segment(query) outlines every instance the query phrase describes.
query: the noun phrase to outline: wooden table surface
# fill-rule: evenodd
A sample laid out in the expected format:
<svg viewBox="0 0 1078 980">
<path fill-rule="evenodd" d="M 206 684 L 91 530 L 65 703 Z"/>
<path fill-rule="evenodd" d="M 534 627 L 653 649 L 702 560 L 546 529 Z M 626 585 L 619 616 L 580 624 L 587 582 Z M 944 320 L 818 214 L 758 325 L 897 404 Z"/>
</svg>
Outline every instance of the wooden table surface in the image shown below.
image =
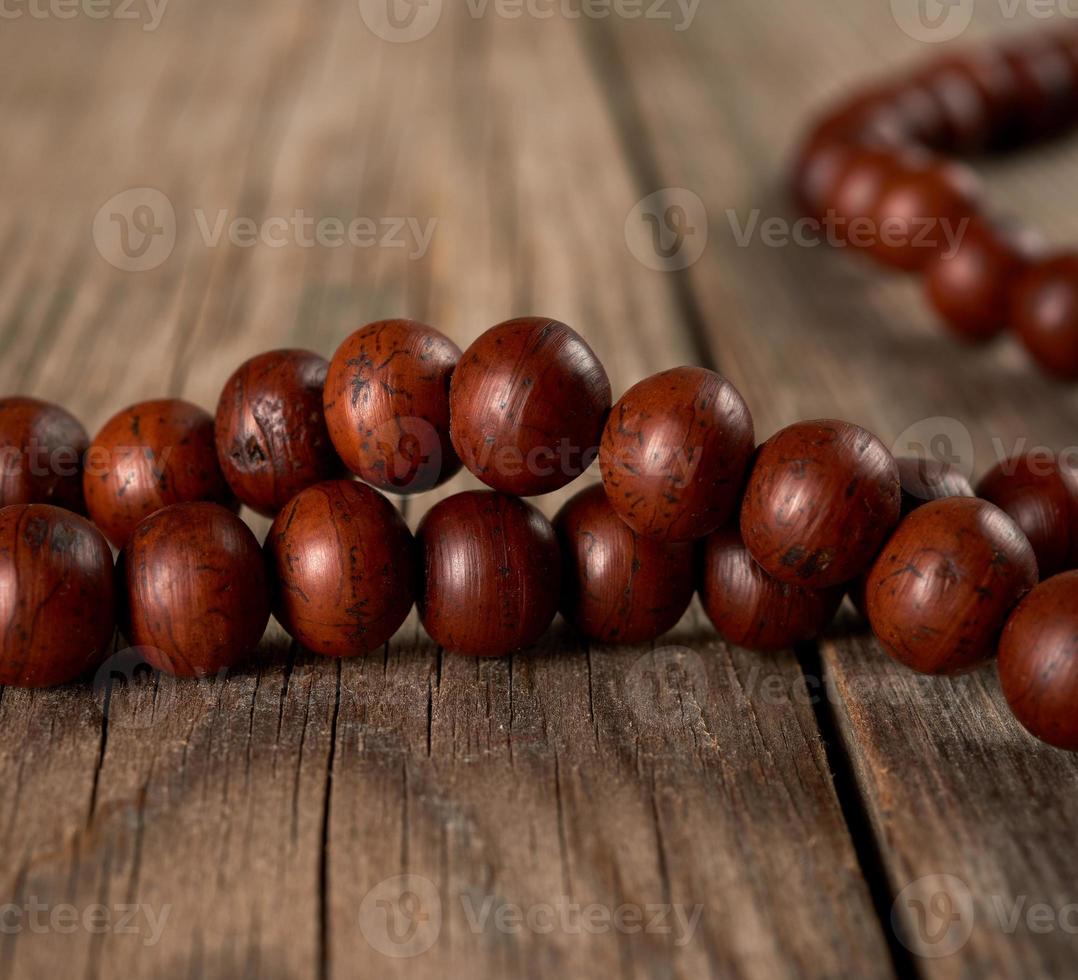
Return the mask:
<svg viewBox="0 0 1078 980">
<path fill-rule="evenodd" d="M 695 606 L 675 632 L 647 648 L 587 648 L 560 625 L 531 654 L 485 663 L 441 655 L 412 618 L 380 655 L 334 663 L 296 650 L 273 624 L 254 666 L 200 683 L 126 678 L 138 660 L 120 650 L 97 681 L 49 691 L 0 691 L 0 975 L 279 977 L 1067 976 L 1078 965 L 1078 760 L 1034 743 L 1007 714 L 992 668 L 959 680 L 923 680 L 888 662 L 849 612 L 822 645 L 766 657 L 719 643 Z M 171 394 L 212 408 L 225 379 L 242 360 L 270 347 L 305 346 L 328 355 L 353 328 L 381 317 L 410 316 L 439 326 L 463 345 L 508 316 L 541 312 L 575 325 L 603 359 L 617 392 L 655 370 L 690 362 L 721 369 L 748 398 L 761 439 L 798 418 L 836 416 L 860 422 L 900 449 L 944 445 L 979 475 L 1004 451 L 1075 445 L 1078 392 L 1039 377 L 1014 345 L 960 351 L 937 331 L 915 284 L 828 250 L 738 239 L 751 217 L 793 219 L 783 181 L 790 150 L 809 113 L 846 88 L 939 48 L 904 32 L 886 0 L 804 0 L 596 5 L 613 16 L 570 16 L 579 4 L 436 0 L 385 19 L 385 0 L 174 0 L 8 3 L 0 30 L 0 390 L 62 401 L 92 430 L 132 401 Z M 984 169 L 994 200 L 1064 242 L 1078 238 L 1074 141 Z M 1028 6 L 979 3 L 965 41 L 1037 25 Z M 466 477 L 404 507 L 413 526 L 434 498 L 475 484 Z M 674 225 L 656 245 L 648 215 L 670 215 Z M 552 515 L 567 494 L 540 501 Z"/>
</svg>

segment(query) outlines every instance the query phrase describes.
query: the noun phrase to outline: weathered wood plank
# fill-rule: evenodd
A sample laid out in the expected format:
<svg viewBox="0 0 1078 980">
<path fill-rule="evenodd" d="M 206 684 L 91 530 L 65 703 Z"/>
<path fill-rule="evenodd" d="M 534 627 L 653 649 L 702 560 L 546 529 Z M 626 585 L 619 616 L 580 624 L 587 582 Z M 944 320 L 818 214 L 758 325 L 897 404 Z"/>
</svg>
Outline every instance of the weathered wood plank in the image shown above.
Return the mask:
<svg viewBox="0 0 1078 980">
<path fill-rule="evenodd" d="M 726 217 L 731 208 L 742 226 L 752 215 L 795 219 L 774 161 L 787 159 L 809 111 L 846 82 L 854 86 L 911 58 L 930 56 L 935 49 L 904 36 L 885 5 L 841 4 L 842 17 L 820 16 L 818 7 L 790 5 L 784 31 L 773 30 L 772 11 L 759 6 L 734 18 L 716 8 L 701 9 L 702 27 L 681 43 L 625 23 L 618 32 L 618 56 L 600 59 L 612 82 L 630 88 L 622 127 L 645 133 L 656 184 L 688 187 L 701 196 L 713 222 L 708 256 L 686 275 L 715 360 L 748 395 L 762 436 L 801 417 L 840 416 L 865 424 L 909 452 L 908 428 L 927 445 L 935 435 L 949 436 L 972 474 L 985 472 L 1004 453 L 1045 445 L 1055 449 L 1073 446 L 1078 399 L 1072 387 L 1046 382 L 1013 344 L 967 352 L 941 336 L 914 283 L 822 248 L 767 247 L 758 234 L 742 247 Z M 825 731 L 833 724 L 832 759 L 852 771 L 844 803 L 870 819 L 857 838 L 883 919 L 896 914 L 894 950 L 904 967 L 928 976 L 1066 975 L 1078 948 L 1073 919 L 1076 881 L 1072 845 L 1078 764 L 1023 734 L 1006 712 L 991 668 L 963 681 L 925 681 L 890 663 L 857 625 L 805 663 Z M 1060 190 L 1074 169 L 1074 141 L 986 169 L 991 194 L 1060 241 L 1074 238 L 1075 215 Z M 980 5 L 968 40 L 991 30 L 1027 31 L 1038 24 L 1022 9 L 1014 22 L 990 4 Z M 1049 922 L 1042 933 L 1024 917 L 1030 905 L 1047 904 Z M 959 878 L 950 899 L 940 892 L 939 874 Z"/>
<path fill-rule="evenodd" d="M 5 935 L 0 969 L 17 976 L 57 967 L 93 975 L 344 975 L 373 972 L 531 974 L 567 967 L 586 975 L 819 974 L 891 975 L 891 967 L 836 798 L 801 670 L 790 657 L 753 658 L 717 644 L 694 615 L 657 650 L 583 650 L 564 632 L 554 632 L 534 656 L 483 664 L 440 656 L 411 621 L 382 655 L 339 664 L 308 658 L 271 633 L 257 666 L 202 685 L 166 682 L 108 688 L 108 725 L 88 688 L 40 694 L 3 692 L 0 807 L 13 831 L 3 894 L 79 909 L 139 904 L 139 930 Z M 515 21 L 446 10 L 437 32 L 415 45 L 384 45 L 367 32 L 350 2 L 305 11 L 285 4 L 177 6 L 150 36 L 80 22 L 18 23 L 2 37 L 8 70 L 43 86 L 39 110 L 64 101 L 63 130 L 28 112 L 28 83 L 0 102 L 30 134 L 7 164 L 5 187 L 18 190 L 4 247 L 15 255 L 0 279 L 4 385 L 67 401 L 94 428 L 123 403 L 167 391 L 209 405 L 238 361 L 266 347 L 301 344 L 328 352 L 356 324 L 388 314 L 431 319 L 464 344 L 497 319 L 536 309 L 574 323 L 595 346 L 619 389 L 647 372 L 698 356 L 679 280 L 642 268 L 625 248 L 624 219 L 649 188 L 619 147 L 609 88 L 580 23 Z M 406 250 L 206 245 L 196 219 L 288 217 L 300 209 L 314 217 L 438 219 L 431 250 L 413 261 Z M 176 248 L 158 269 L 132 274 L 111 269 L 85 238 L 99 205 L 130 186 L 150 186 L 166 194 L 176 214 Z M 443 902 L 437 942 L 423 957 L 401 960 L 384 929 L 401 889 L 381 881 L 416 874 Z M 436 496 L 475 483 L 466 478 L 407 506 L 413 524 Z M 35 208 L 67 215 L 63 234 L 41 225 Z M 60 162 L 60 149 L 87 163 L 77 182 Z M 599 907 L 591 931 L 582 927 L 571 904 Z M 517 906 L 541 918 L 522 928 L 508 914 Z"/>
</svg>

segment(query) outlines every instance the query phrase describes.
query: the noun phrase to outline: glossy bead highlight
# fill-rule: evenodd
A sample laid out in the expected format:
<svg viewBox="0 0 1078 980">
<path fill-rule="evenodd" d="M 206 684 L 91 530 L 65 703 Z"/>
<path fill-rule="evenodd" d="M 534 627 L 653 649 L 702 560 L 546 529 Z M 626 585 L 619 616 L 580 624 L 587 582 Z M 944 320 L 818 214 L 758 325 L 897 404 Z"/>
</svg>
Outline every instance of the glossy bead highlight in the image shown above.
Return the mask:
<svg viewBox="0 0 1078 980">
<path fill-rule="evenodd" d="M 1038 738 L 1060 749 L 1078 752 L 1078 572 L 1072 571 L 1045 581 L 1022 600 L 1007 622 L 999 646 L 999 672 L 1002 689 L 1013 712 L 1024 727 Z"/>
<path fill-rule="evenodd" d="M 581 475 L 594 461 L 612 398 L 608 376 L 593 351 L 577 333 L 563 323 L 545 318 L 529 317 L 505 322 L 486 331 L 465 351 L 451 383 L 451 431 L 453 444 L 464 465 L 483 482 L 497 491 L 525 496 L 541 495 L 560 489 Z"/>
<path fill-rule="evenodd" d="M 748 649 L 762 652 L 782 650 L 818 638 L 832 621 L 843 599 L 844 590 L 841 586 L 828 589 L 812 589 L 779 581 L 766 573 L 747 551 L 736 526 L 716 532 L 708 537 L 704 547 L 699 589 L 704 609 L 719 635 L 728 642 Z"/>
<path fill-rule="evenodd" d="M 16 687 L 46 687 L 72 681 L 99 665 L 109 651 L 114 636 L 115 600 L 112 553 L 100 532 L 82 517 L 61 508 L 38 504 L 20 504 L 0 508 L 0 684 Z"/>
<path fill-rule="evenodd" d="M 563 555 L 562 613 L 588 639 L 604 643 L 638 644 L 653 640 L 677 625 L 688 607 L 694 590 L 693 569 L 693 544 L 666 542 L 641 536 L 620 519 L 611 506 L 601 484 L 581 491 L 563 506 L 554 522 Z"/>
<path fill-rule="evenodd" d="M 497 657 L 529 647 L 541 637 L 558 611 L 561 579 L 561 556 L 553 528 L 537 509 L 517 497 L 486 491 L 473 491 L 455 495 L 436 504 L 424 518 L 416 532 L 426 570 L 419 605 L 423 625 L 435 642 L 451 652 L 480 657 Z"/>
<path fill-rule="evenodd" d="M 445 482 L 458 472 L 461 465 L 450 439 L 450 382 L 461 355 L 459 347 L 434 328 L 409 320 L 398 319 L 375 322 L 350 335 L 340 346 L 332 359 L 325 387 L 325 414 L 333 444 L 350 470 L 383 492 L 405 495 L 427 491 Z"/>
<path fill-rule="evenodd" d="M 365 654 L 385 644 L 403 623 L 413 605 L 418 571 L 414 541 L 400 513 L 384 496 L 366 485 L 350 481 L 331 481 L 310 487 L 291 500 L 273 524 L 264 547 L 270 574 L 274 613 L 289 634 L 312 651 L 326 656 L 347 657 Z"/>
<path fill-rule="evenodd" d="M 121 565 L 125 604 L 123 629 L 128 639 L 153 667 L 181 677 L 213 676 L 243 663 L 259 643 L 269 618 L 269 602 L 262 552 L 253 534 L 239 517 L 214 503 L 197 502 L 174 505 L 154 513 L 138 525 L 122 553 Z"/>
<path fill-rule="evenodd" d="M 1015 521 L 1029 539 L 1037 558 L 1041 578 L 1045 579 L 1078 566 L 1078 474 L 1050 452 L 1038 451 L 1001 462 L 982 479 L 978 486 L 978 495 L 999 507 Z"/>
<path fill-rule="evenodd" d="M 137 525 L 148 516 L 165 507 L 178 503 L 205 501 L 234 506 L 234 497 L 220 470 L 215 448 L 214 418 L 197 406 L 175 398 L 138 403 L 118 413 L 99 431 L 86 457 L 84 488 L 89 515 L 118 549 L 124 546 Z"/>
<path fill-rule="evenodd" d="M 901 497 L 899 470 L 891 454 L 874 435 L 855 425 L 841 421 L 825 420 L 798 423 L 779 432 L 760 448 L 752 468 L 741 509 L 740 530 L 747 549 L 766 571 L 780 581 L 819 589 L 847 583 L 865 570 L 900 517 Z"/>
<path fill-rule="evenodd" d="M 0 507 L 16 504 L 42 503 L 85 513 L 83 494 L 83 458 L 90 444 L 89 436 L 79 421 L 60 406 L 26 397 L 11 397 L 0 400 Z"/>
<path fill-rule="evenodd" d="M 305 350 L 276 350 L 259 355 L 245 362 L 228 380 L 219 399 L 215 421 L 215 437 L 218 460 L 224 477 L 239 500 L 261 515 L 272 517 L 295 495 L 310 485 L 341 475 L 345 470 L 330 441 L 323 413 L 323 388 L 329 364 L 324 358 Z"/>
<path fill-rule="evenodd" d="M 1003 624 L 1019 600 L 1036 585 L 1038 577 L 1034 551 L 1018 526 L 1004 512 L 984 500 L 954 497 L 930 502 L 906 517 L 887 543 L 868 575 L 866 586 L 867 615 L 874 632 L 889 655 L 914 670 L 928 674 L 954 674 L 973 668 L 993 657 Z"/>
<path fill-rule="evenodd" d="M 719 374 L 700 368 L 680 367 L 653 376 L 632 387 L 615 405 L 604 431 L 600 453 L 600 467 L 608 498 L 617 515 L 639 534 L 668 541 L 686 541 L 700 538 L 726 523 L 735 511 L 755 444 L 753 423 L 748 407 L 733 385 Z"/>
</svg>

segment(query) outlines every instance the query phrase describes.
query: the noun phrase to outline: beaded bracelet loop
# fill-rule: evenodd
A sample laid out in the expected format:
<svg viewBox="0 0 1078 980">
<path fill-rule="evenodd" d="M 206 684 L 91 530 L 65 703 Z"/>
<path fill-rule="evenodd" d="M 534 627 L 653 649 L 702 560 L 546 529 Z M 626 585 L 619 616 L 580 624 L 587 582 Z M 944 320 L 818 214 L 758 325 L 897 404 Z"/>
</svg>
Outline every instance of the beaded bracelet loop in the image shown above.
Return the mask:
<svg viewBox="0 0 1078 980">
<path fill-rule="evenodd" d="M 663 372 L 634 385 L 615 405 L 603 366 L 581 337 L 563 323 L 533 316 L 492 327 L 463 353 L 435 329 L 403 319 L 373 324 L 347 338 L 330 363 L 307 351 L 272 351 L 247 361 L 227 382 L 214 417 L 180 400 L 132 405 L 110 420 L 92 441 L 67 411 L 27 398 L 0 400 L 0 683 L 33 687 L 69 682 L 102 664 L 117 626 L 154 667 L 185 677 L 219 673 L 240 664 L 256 649 L 271 613 L 302 646 L 327 657 L 361 656 L 386 644 L 416 603 L 427 634 L 448 652 L 496 657 L 534 645 L 560 610 L 587 641 L 629 644 L 649 642 L 678 623 L 696 590 L 721 637 L 754 650 L 780 650 L 821 636 L 848 592 L 889 654 L 914 670 L 941 675 L 975 668 L 999 652 L 1004 693 L 1022 724 L 1052 745 L 1078 751 L 1078 571 L 1078 497 L 1078 475 L 1054 457 L 1021 458 L 988 474 L 978 499 L 967 482 L 939 465 L 894 457 L 874 435 L 848 422 L 824 420 L 793 424 L 757 447 L 749 408 L 730 381 L 692 366 Z M 402 496 L 442 484 L 463 465 L 492 489 L 450 495 L 428 511 L 414 537 L 382 489 Z M 597 456 L 603 483 L 573 495 L 552 523 L 520 495 L 547 493 L 576 479 Z M 263 548 L 236 512 L 240 503 L 275 518 Z M 116 571 L 106 535 L 120 551 Z"/>
<path fill-rule="evenodd" d="M 928 301 L 951 334 L 969 343 L 986 342 L 1010 327 L 1043 371 L 1062 380 L 1078 380 L 1078 253 L 1047 254 L 1036 237 L 987 215 L 977 176 L 955 158 L 1008 151 L 1056 136 L 1078 123 L 1078 32 L 1043 35 L 973 51 L 946 54 L 906 74 L 839 102 L 811 127 L 797 158 L 792 187 L 802 211 L 828 226 L 830 241 L 864 254 L 887 267 L 921 274 Z"/>
</svg>

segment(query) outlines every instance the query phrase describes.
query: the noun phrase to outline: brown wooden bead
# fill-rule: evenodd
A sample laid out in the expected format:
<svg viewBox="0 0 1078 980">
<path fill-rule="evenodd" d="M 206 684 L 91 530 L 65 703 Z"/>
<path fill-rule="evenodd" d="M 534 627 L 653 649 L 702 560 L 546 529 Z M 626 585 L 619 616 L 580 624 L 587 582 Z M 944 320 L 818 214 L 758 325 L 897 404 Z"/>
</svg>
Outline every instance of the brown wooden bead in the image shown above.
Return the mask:
<svg viewBox="0 0 1078 980">
<path fill-rule="evenodd" d="M 895 87 L 892 102 L 908 138 L 906 142 L 907 149 L 911 146 L 933 150 L 951 150 L 961 137 L 955 130 L 953 115 L 946 99 L 940 97 L 925 77 L 915 77 Z"/>
<path fill-rule="evenodd" d="M 906 155 L 889 174 L 870 214 L 874 237 L 872 255 L 886 265 L 909 271 L 920 269 L 951 245 L 963 233 L 977 213 L 978 181 L 972 171 L 956 163 Z"/>
<path fill-rule="evenodd" d="M 978 495 L 1004 510 L 1018 525 L 1029 539 L 1037 558 L 1041 578 L 1046 579 L 1058 573 L 1078 566 L 1078 474 L 1049 451 L 1039 451 L 1001 462 L 984 477 L 978 486 Z"/>
<path fill-rule="evenodd" d="M 289 634 L 314 653 L 342 658 L 364 654 L 384 645 L 404 622 L 414 602 L 418 565 L 413 538 L 398 510 L 376 490 L 353 481 L 331 481 L 312 486 L 293 498 L 275 520 L 265 544 L 274 613 Z"/>
<path fill-rule="evenodd" d="M 257 647 L 269 619 L 269 600 L 262 552 L 252 532 L 240 518 L 224 508 L 209 502 L 181 503 L 158 511 L 140 523 L 122 552 L 121 564 L 124 593 L 123 628 L 127 638 L 152 666 L 180 677 L 211 676 L 241 663 Z"/>
<path fill-rule="evenodd" d="M 465 466 L 484 483 L 499 491 L 525 496 L 544 494 L 562 488 L 583 473 L 594 460 L 611 401 L 611 389 L 605 370 L 587 343 L 567 325 L 546 318 L 531 317 L 507 321 L 486 331 L 465 351 L 451 384 L 451 430 L 453 443 Z"/>
<path fill-rule="evenodd" d="M 753 423 L 747 405 L 732 384 L 720 375 L 702 368 L 682 367 L 659 373 L 633 386 L 615 405 L 603 434 L 600 452 L 600 469 L 608 497 L 616 513 L 637 533 L 670 541 L 686 541 L 702 537 L 726 523 L 735 511 L 755 444 Z"/>
<path fill-rule="evenodd" d="M 425 516 L 417 532 L 425 567 L 425 579 L 419 602 L 423 625 L 434 641 L 451 652 L 482 657 L 498 657 L 533 645 L 550 625 L 559 605 L 561 566 L 559 548 L 553 528 L 538 510 L 517 497 L 485 491 L 470 491 L 440 501 Z"/>
<path fill-rule="evenodd" d="M 793 187 L 798 206 L 807 214 L 819 220 L 823 220 L 850 157 L 860 148 L 845 141 L 835 139 L 827 140 L 811 135 L 795 160 Z"/>
<path fill-rule="evenodd" d="M 329 363 L 319 355 L 303 350 L 276 350 L 259 355 L 245 362 L 227 381 L 218 404 L 215 422 L 216 450 L 222 473 L 238 499 L 258 513 L 272 517 L 297 493 L 309 486 L 344 474 L 343 466 L 330 441 L 323 412 L 323 388 Z"/>
<path fill-rule="evenodd" d="M 874 217 L 877 203 L 898 162 L 899 156 L 890 150 L 863 148 L 850 155 L 842 169 L 830 198 L 826 203 L 826 220 L 832 222 L 834 242 L 865 250 L 874 247 L 878 237 Z"/>
<path fill-rule="evenodd" d="M 912 669 L 929 674 L 951 674 L 970 669 L 993 657 L 1004 622 L 1021 597 L 1038 583 L 1034 552 L 1022 531 L 1004 512 L 984 500 L 953 497 L 926 503 L 903 520 L 870 570 L 866 588 L 867 615 L 875 634 L 888 654 Z"/>
<path fill-rule="evenodd" d="M 1008 301 L 1013 282 L 1025 268 L 1026 258 L 1014 238 L 1005 234 L 985 221 L 975 219 L 968 226 L 955 250 L 945 250 L 930 260 L 925 270 L 925 288 L 929 300 L 951 332 L 963 340 L 980 342 L 995 338 L 1009 323 Z"/>
<path fill-rule="evenodd" d="M 998 51 L 985 50 L 945 55 L 935 61 L 916 79 L 926 86 L 940 106 L 946 120 L 947 139 L 935 144 L 935 148 L 963 154 L 978 153 L 989 147 L 1004 144 L 1009 141 L 1016 122 L 1017 86 L 1013 71 Z"/>
<path fill-rule="evenodd" d="M 740 526 L 745 545 L 764 570 L 781 581 L 813 588 L 825 588 L 849 582 L 867 568 L 900 515 L 901 498 L 898 468 L 890 452 L 874 435 L 855 425 L 840 421 L 826 420 L 799 423 L 782 430 L 761 447 L 752 470 L 741 509 Z"/>
<path fill-rule="evenodd" d="M 1078 572 L 1072 571 L 1045 581 L 1024 598 L 1007 621 L 999 646 L 999 673 L 1002 689 L 1013 712 L 1024 727 L 1039 739 L 1064 750 L 1078 751 Z"/>
<path fill-rule="evenodd" d="M 1001 51 L 1001 56 L 1013 73 L 1017 111 L 1020 127 L 1019 136 L 1023 141 L 1039 140 L 1056 134 L 1064 128 L 1072 113 L 1072 101 L 1074 96 L 1072 68 L 1065 53 L 1050 37 L 1039 37 L 1009 46 Z"/>
<path fill-rule="evenodd" d="M 896 457 L 901 485 L 901 514 L 903 518 L 928 502 L 955 496 L 973 498 L 976 494 L 968 479 L 952 465 L 942 463 L 938 460 L 909 457 Z M 867 570 L 849 586 L 849 595 L 853 604 L 862 615 L 867 615 L 866 598 Z"/>
<path fill-rule="evenodd" d="M 784 650 L 819 637 L 834 618 L 844 595 L 844 587 L 819 590 L 781 582 L 766 573 L 748 552 L 736 527 L 728 527 L 709 536 L 705 545 L 699 591 L 704 608 L 720 636 L 728 642 L 756 651 Z"/>
<path fill-rule="evenodd" d="M 44 503 L 84 513 L 82 482 L 83 457 L 90 444 L 88 433 L 75 418 L 59 406 L 28 397 L 11 397 L 0 400 L 0 507 L 16 504 Z"/>
<path fill-rule="evenodd" d="M 370 484 L 386 492 L 405 495 L 427 491 L 453 477 L 461 465 L 450 439 L 449 385 L 461 355 L 459 347 L 435 329 L 413 321 L 399 319 L 372 323 L 344 340 L 332 359 L 325 389 L 325 414 L 333 444 L 349 469 Z"/>
<path fill-rule="evenodd" d="M 605 643 L 640 644 L 654 639 L 676 626 L 688 607 L 694 590 L 693 569 L 694 549 L 692 543 L 669 543 L 640 536 L 620 519 L 611 507 L 601 484 L 580 491 L 562 507 L 554 522 L 563 557 L 562 613 L 586 638 Z"/>
<path fill-rule="evenodd" d="M 47 687 L 71 681 L 98 665 L 111 647 L 115 628 L 115 598 L 112 554 L 102 534 L 86 520 L 68 510 L 41 504 L 18 504 L 0 510 L 0 684 L 21 687 Z"/>
<path fill-rule="evenodd" d="M 1013 283 L 1011 307 L 1012 326 L 1029 352 L 1046 372 L 1063 380 L 1078 380 L 1078 254 L 1070 254 L 1051 258 L 1033 265 Z"/>
<path fill-rule="evenodd" d="M 88 513 L 114 545 L 121 549 L 141 520 L 164 507 L 183 502 L 208 501 L 229 505 L 235 501 L 219 467 L 215 446 L 214 418 L 197 406 L 174 398 L 138 403 L 118 413 L 98 432 L 86 457 L 84 488 Z"/>
</svg>

